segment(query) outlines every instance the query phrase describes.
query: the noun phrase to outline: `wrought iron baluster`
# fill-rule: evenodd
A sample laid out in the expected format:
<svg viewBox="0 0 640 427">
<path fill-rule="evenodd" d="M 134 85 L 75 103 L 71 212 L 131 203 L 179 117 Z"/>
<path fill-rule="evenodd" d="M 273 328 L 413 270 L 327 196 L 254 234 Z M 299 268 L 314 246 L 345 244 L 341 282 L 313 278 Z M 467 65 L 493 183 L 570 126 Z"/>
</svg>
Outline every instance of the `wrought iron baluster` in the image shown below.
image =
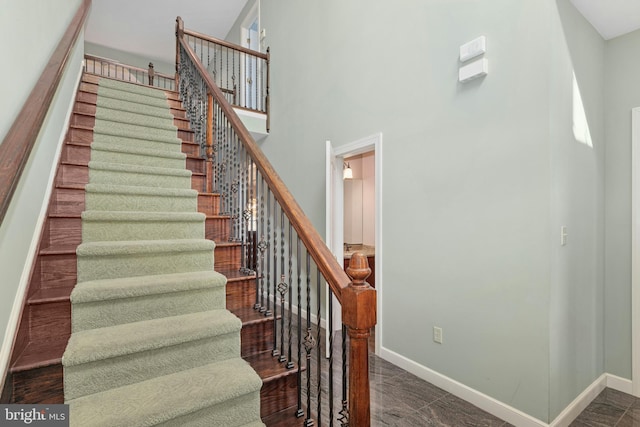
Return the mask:
<svg viewBox="0 0 640 427">
<path fill-rule="evenodd" d="M 340 421 L 342 427 L 349 427 L 349 416 L 347 386 L 348 388 L 347 355 L 347 332 L 346 327 L 342 324 L 342 408 L 339 413 L 338 421 Z"/>
<path fill-rule="evenodd" d="M 289 239 L 288 243 L 289 253 L 289 268 L 288 272 L 289 274 L 288 287 L 289 291 L 288 302 L 288 344 L 287 369 L 292 369 L 294 366 L 292 355 L 292 329 L 293 307 L 292 284 L 293 286 L 293 263 L 292 259 L 293 249 L 293 227 L 290 221 L 289 223 Z"/>
<path fill-rule="evenodd" d="M 302 306 L 302 290 L 301 283 L 302 285 L 301 270 L 301 243 L 299 235 L 297 239 L 296 251 L 297 257 L 296 261 L 297 269 L 296 268 L 297 276 L 297 334 L 297 357 L 298 369 L 297 373 L 298 395 L 298 401 L 296 415 L 298 417 L 304 416 L 304 412 L 302 408 L 302 331 L 302 316 L 301 312 Z"/>
<path fill-rule="evenodd" d="M 277 299 L 277 289 L 279 286 L 278 280 L 277 261 L 278 248 L 277 247 L 278 242 L 277 223 L 276 218 L 279 205 L 274 194 L 274 208 L 273 213 L 274 217 L 273 250 L 273 270 L 274 292 L 273 314 L 274 314 L 273 322 L 274 326 L 272 356 L 276 357 L 280 354 L 278 348 L 277 342 L 278 334 L 277 307 L 278 300 Z M 281 305 L 281 318 L 283 313 L 283 308 Z"/>
<path fill-rule="evenodd" d="M 266 276 L 267 287 L 266 306 L 264 312 L 265 316 L 271 316 L 272 313 L 271 308 L 271 303 L 270 299 L 271 295 L 270 288 L 271 290 L 271 257 L 267 255 L 266 267 L 266 271 L 267 277 Z M 272 216 L 271 205 L 271 201 L 272 195 L 270 189 L 267 194 L 267 236 L 266 240 L 269 242 L 271 241 L 271 220 Z"/>
<path fill-rule="evenodd" d="M 306 322 L 306 333 L 304 343 L 306 354 L 306 390 L 307 400 L 306 404 L 307 408 L 307 415 L 305 421 L 305 426 L 313 426 L 313 420 L 311 416 L 311 353 L 316 345 L 315 339 L 313 336 L 311 325 L 311 315 L 312 311 L 311 306 L 311 282 L 310 253 L 306 251 L 306 311 L 307 315 Z"/>
<path fill-rule="evenodd" d="M 264 177 L 261 177 L 260 202 L 260 241 L 258 245 L 258 248 L 260 252 L 260 290 L 259 294 L 260 298 L 260 303 L 255 308 L 259 310 L 263 314 L 266 310 L 264 299 L 265 294 L 264 291 L 264 260 L 265 252 L 268 246 L 267 240 L 265 239 L 264 230 L 264 219 L 265 215 L 264 210 L 264 186 L 265 184 Z"/>
<path fill-rule="evenodd" d="M 334 383 L 333 372 L 334 351 L 333 342 L 334 335 L 333 330 L 333 293 L 330 287 L 329 289 L 328 296 L 328 317 L 327 321 L 328 327 L 329 347 L 328 354 L 329 352 L 328 383 L 328 393 L 329 415 L 329 427 L 333 427 L 334 419 L 334 408 L 333 387 Z"/>
<path fill-rule="evenodd" d="M 280 294 L 281 317 L 280 334 L 280 341 L 279 362 L 284 362 L 287 360 L 285 354 L 285 297 L 288 287 L 285 281 L 286 278 L 285 273 L 285 216 L 283 208 L 280 209 L 281 217 L 281 279 L 278 285 L 278 290 Z"/>
<path fill-rule="evenodd" d="M 320 427 L 322 424 L 322 417 L 321 413 L 322 403 L 322 395 L 321 391 L 322 381 L 321 377 L 322 371 L 322 356 L 321 352 L 322 348 L 320 320 L 321 318 L 321 285 L 322 277 L 320 271 L 316 264 L 316 269 L 317 273 L 316 278 L 316 286 L 317 310 L 316 315 L 317 327 L 316 346 L 317 351 L 316 355 L 317 357 L 317 400 L 317 423 Z"/>
</svg>

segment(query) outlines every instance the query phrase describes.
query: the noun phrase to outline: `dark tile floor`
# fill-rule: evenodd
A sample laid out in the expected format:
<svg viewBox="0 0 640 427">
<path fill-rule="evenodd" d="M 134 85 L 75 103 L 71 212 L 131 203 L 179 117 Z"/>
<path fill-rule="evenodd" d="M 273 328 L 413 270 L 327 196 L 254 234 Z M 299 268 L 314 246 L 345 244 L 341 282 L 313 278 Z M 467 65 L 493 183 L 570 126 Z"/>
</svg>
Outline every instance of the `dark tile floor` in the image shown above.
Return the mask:
<svg viewBox="0 0 640 427">
<path fill-rule="evenodd" d="M 387 426 L 410 427 L 424 426 L 453 427 L 473 426 L 510 427 L 510 424 L 439 388 L 372 354 L 370 358 L 371 402 L 371 426 Z M 580 415 L 570 427 L 640 427 L 640 399 L 612 389 L 605 389 Z"/>
</svg>

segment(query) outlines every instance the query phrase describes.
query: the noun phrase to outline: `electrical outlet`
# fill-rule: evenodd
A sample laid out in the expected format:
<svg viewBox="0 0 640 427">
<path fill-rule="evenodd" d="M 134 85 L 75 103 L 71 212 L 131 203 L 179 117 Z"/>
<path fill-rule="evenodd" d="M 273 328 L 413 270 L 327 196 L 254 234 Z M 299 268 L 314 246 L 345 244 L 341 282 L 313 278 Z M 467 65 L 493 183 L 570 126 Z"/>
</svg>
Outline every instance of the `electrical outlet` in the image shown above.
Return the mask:
<svg viewBox="0 0 640 427">
<path fill-rule="evenodd" d="M 443 334 L 442 328 L 434 326 L 433 329 L 433 341 L 437 343 L 442 344 Z"/>
</svg>

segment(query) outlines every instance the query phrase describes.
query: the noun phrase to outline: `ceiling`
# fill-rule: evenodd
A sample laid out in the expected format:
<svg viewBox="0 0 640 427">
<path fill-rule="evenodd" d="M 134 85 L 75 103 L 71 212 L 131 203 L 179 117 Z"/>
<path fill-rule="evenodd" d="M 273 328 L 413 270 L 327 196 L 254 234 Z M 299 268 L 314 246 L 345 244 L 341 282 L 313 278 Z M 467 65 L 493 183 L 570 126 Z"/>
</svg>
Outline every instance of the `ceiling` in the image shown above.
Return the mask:
<svg viewBox="0 0 640 427">
<path fill-rule="evenodd" d="M 150 59 L 157 59 L 170 63 L 174 62 L 175 41 L 174 30 L 176 16 L 181 16 L 185 23 L 185 27 L 218 38 L 225 38 L 248 0 L 94 0 L 85 35 L 87 41 L 97 44 L 142 55 Z M 622 35 L 640 28 L 640 0 L 570 0 L 602 36 L 606 40 Z M 144 34 L 139 30 L 144 28 Z"/>
<path fill-rule="evenodd" d="M 181 16 L 186 28 L 219 38 L 224 39 L 248 0 L 101 0 L 93 0 L 91 13 L 86 27 L 85 40 L 92 43 L 142 55 L 150 59 L 158 59 L 170 63 L 175 62 L 175 21 L 177 16 Z"/>
<path fill-rule="evenodd" d="M 600 34 L 606 40 L 608 40 L 633 31 L 640 28 L 640 0 L 570 0 L 573 5 L 578 9 Z"/>
</svg>

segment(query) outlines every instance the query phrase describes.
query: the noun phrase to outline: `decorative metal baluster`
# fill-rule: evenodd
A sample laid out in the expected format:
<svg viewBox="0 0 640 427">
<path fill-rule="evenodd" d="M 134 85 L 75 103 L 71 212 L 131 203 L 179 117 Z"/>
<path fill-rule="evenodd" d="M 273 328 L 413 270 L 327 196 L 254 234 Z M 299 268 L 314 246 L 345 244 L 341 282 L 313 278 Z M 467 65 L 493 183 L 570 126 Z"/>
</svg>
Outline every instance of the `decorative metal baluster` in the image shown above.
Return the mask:
<svg viewBox="0 0 640 427">
<path fill-rule="evenodd" d="M 271 280 L 271 257 L 267 256 L 266 266 L 266 270 L 267 278 L 266 276 L 267 288 L 266 305 L 264 313 L 265 316 L 271 316 L 272 313 L 271 308 L 271 303 L 270 298 L 271 294 L 270 290 L 272 281 Z M 266 240 L 270 243 L 271 235 L 271 220 L 272 216 L 271 205 L 271 191 L 269 190 L 267 194 L 267 235 Z M 276 280 L 275 276 L 273 280 Z"/>
<path fill-rule="evenodd" d="M 322 400 L 321 388 L 322 382 L 321 378 L 322 368 L 322 356 L 321 352 L 322 348 L 320 320 L 321 318 L 321 288 L 322 277 L 320 271 L 316 264 L 317 277 L 316 275 L 316 283 L 317 313 L 316 311 L 317 331 L 316 341 L 317 347 L 317 374 L 317 423 L 320 427 L 322 424 L 322 418 L 321 414 Z"/>
<path fill-rule="evenodd" d="M 302 329 L 302 320 L 301 311 L 302 307 L 301 268 L 301 244 L 300 237 L 298 237 L 296 250 L 297 258 L 297 297 L 298 301 L 297 306 L 297 360 L 298 366 L 297 377 L 298 401 L 296 415 L 298 417 L 304 416 L 304 412 L 302 408 Z"/>
<path fill-rule="evenodd" d="M 293 362 L 292 353 L 292 329 L 293 307 L 292 284 L 293 286 L 293 264 L 292 260 L 293 248 L 293 227 L 290 221 L 289 223 L 289 269 L 288 271 L 289 275 L 288 286 L 289 290 L 288 305 L 288 344 L 287 369 L 291 369 L 295 366 Z"/>
<path fill-rule="evenodd" d="M 307 400 L 306 404 L 307 408 L 307 415 L 305 421 L 305 426 L 311 426 L 314 424 L 311 416 L 311 351 L 315 348 L 316 344 L 315 338 L 313 337 L 311 324 L 311 282 L 310 253 L 306 250 L 306 311 L 307 315 L 306 324 L 306 334 L 304 339 L 304 343 L 306 354 L 306 388 Z"/>
<path fill-rule="evenodd" d="M 347 332 L 346 327 L 342 324 L 342 408 L 339 414 L 338 422 L 339 420 L 342 427 L 349 427 L 349 416 L 347 387 L 348 385 L 347 357 Z"/>
<path fill-rule="evenodd" d="M 273 240 L 274 244 L 273 249 L 273 274 L 274 288 L 273 317 L 273 323 L 274 327 L 273 336 L 273 343 L 272 356 L 276 357 L 280 354 L 278 348 L 277 342 L 278 334 L 278 323 L 277 318 L 278 306 L 277 295 L 276 291 L 280 283 L 276 283 L 278 279 L 277 264 L 277 256 L 278 250 L 277 246 L 278 242 L 277 237 L 278 237 L 276 216 L 277 218 L 277 212 L 279 205 L 274 195 L 274 208 L 273 212 L 274 220 L 274 227 Z M 283 308 L 281 305 L 281 318 L 282 316 Z"/>
<path fill-rule="evenodd" d="M 329 427 L 333 427 L 334 419 L 334 409 L 333 386 L 334 382 L 333 373 L 333 367 L 334 353 L 333 340 L 334 336 L 333 329 L 333 292 L 329 286 L 328 305 L 329 308 L 328 313 L 328 331 L 327 331 L 329 339 L 329 363 L 328 393 L 329 415 Z"/>
<path fill-rule="evenodd" d="M 280 341 L 279 362 L 284 362 L 287 360 L 285 354 L 285 297 L 288 287 L 285 281 L 285 229 L 285 214 L 281 207 L 281 279 L 278 285 L 278 290 L 280 294 L 281 320 L 280 333 Z"/>
<path fill-rule="evenodd" d="M 264 254 L 268 245 L 264 235 L 264 191 L 264 179 L 261 175 L 260 190 L 259 194 L 260 200 L 260 240 L 258 244 L 258 248 L 260 252 L 259 265 L 260 263 L 260 272 L 259 276 L 260 288 L 256 296 L 256 302 L 254 309 L 258 310 L 261 312 L 267 311 L 264 304 Z"/>
</svg>

